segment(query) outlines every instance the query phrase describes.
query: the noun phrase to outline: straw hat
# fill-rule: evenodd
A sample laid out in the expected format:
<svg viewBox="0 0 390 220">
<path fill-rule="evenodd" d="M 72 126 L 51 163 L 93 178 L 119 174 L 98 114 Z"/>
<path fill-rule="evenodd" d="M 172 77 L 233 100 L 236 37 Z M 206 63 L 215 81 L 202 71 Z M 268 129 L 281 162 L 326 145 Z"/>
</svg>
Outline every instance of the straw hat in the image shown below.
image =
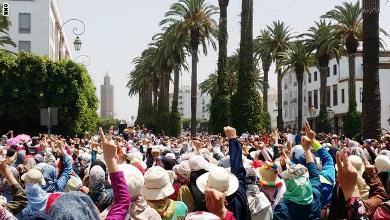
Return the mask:
<svg viewBox="0 0 390 220">
<path fill-rule="evenodd" d="M 277 165 L 278 164 L 267 161 L 262 165 L 262 166 L 256 169 L 256 174 L 259 179 L 259 183 L 263 186 L 270 187 L 280 187 L 283 185 L 283 181 L 277 176 L 278 172 L 277 169 Z"/>
<path fill-rule="evenodd" d="M 218 191 L 226 194 L 226 196 L 232 195 L 233 193 L 237 191 L 239 184 L 237 177 L 230 173 L 225 169 L 221 167 L 215 167 L 211 169 L 211 171 L 204 174 L 199 177 L 196 181 L 197 186 L 202 193 L 204 193 L 207 186 Z"/>
<path fill-rule="evenodd" d="M 43 177 L 43 175 L 41 171 L 37 169 L 33 168 L 34 169 L 31 169 L 26 173 L 21 176 L 21 180 L 22 180 L 26 183 L 35 184 L 46 185 L 46 183 Z"/>
<path fill-rule="evenodd" d="M 155 166 L 150 168 L 146 171 L 144 176 L 145 182 L 142 192 L 143 195 L 146 200 L 160 200 L 165 198 L 173 194 L 174 193 L 174 189 L 171 183 L 169 175 L 167 171 L 161 167 L 159 166 Z"/>
</svg>

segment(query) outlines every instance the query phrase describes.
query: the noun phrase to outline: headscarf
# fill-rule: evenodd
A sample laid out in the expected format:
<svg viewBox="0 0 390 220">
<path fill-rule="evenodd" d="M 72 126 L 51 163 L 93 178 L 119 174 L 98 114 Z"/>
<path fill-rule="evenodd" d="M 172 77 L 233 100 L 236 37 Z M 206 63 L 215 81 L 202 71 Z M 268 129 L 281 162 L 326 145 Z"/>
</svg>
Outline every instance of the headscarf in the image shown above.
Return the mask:
<svg viewBox="0 0 390 220">
<path fill-rule="evenodd" d="M 88 196 L 83 193 L 74 191 L 72 192 L 66 193 L 57 199 L 56 201 L 49 210 L 49 215 L 55 219 L 79 220 L 82 219 L 99 219 L 99 214 L 95 207 L 94 203 Z"/>
<path fill-rule="evenodd" d="M 92 200 L 98 208 L 101 213 L 103 211 L 110 206 L 113 200 L 113 193 L 112 189 L 106 189 L 104 184 L 105 182 L 105 173 L 102 167 L 98 165 L 97 166 L 93 166 L 90 171 L 89 182 L 89 190 L 90 190 L 88 194 L 91 198 Z"/>
<path fill-rule="evenodd" d="M 299 164 L 294 167 L 290 168 L 282 173 L 281 176 L 285 179 L 286 191 L 283 195 L 283 199 L 294 202 L 301 205 L 307 205 L 311 203 L 313 199 L 313 192 L 312 187 L 309 180 L 308 171 L 306 167 L 300 164 Z"/>
<path fill-rule="evenodd" d="M 19 150 L 17 153 L 17 157 L 16 159 L 15 166 L 20 165 L 18 164 L 23 164 L 23 158 L 26 154 L 27 153 L 23 150 Z"/>
<path fill-rule="evenodd" d="M 29 183 L 25 185 L 26 198 L 27 196 L 28 203 L 27 207 L 22 210 L 22 216 L 29 213 L 40 211 L 44 211 L 46 207 L 46 203 L 48 198 L 48 194 L 43 190 L 39 184 L 29 184 Z"/>
<path fill-rule="evenodd" d="M 163 219 L 171 219 L 174 214 L 175 214 L 176 208 L 176 202 L 170 199 L 163 199 L 165 200 L 153 201 L 149 201 L 150 206 L 156 210 Z"/>
<path fill-rule="evenodd" d="M 141 220 L 145 219 L 152 220 L 160 220 L 161 218 L 160 214 L 148 204 L 142 195 L 138 195 L 135 200 L 131 202 L 131 207 L 130 205 L 129 211 L 125 219 L 128 220 Z"/>
<path fill-rule="evenodd" d="M 48 193 L 52 193 L 58 191 L 57 182 L 57 172 L 55 167 L 51 165 L 47 165 L 43 167 L 41 171 L 46 182 L 46 185 L 42 186 L 43 189 Z"/>
</svg>

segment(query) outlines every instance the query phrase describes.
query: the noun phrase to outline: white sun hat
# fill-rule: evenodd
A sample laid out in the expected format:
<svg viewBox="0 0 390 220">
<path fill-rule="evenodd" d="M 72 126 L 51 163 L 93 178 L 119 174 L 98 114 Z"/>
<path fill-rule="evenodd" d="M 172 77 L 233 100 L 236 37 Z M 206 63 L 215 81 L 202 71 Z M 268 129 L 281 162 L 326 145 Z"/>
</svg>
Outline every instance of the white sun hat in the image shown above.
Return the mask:
<svg viewBox="0 0 390 220">
<path fill-rule="evenodd" d="M 148 200 L 160 200 L 165 198 L 173 194 L 174 193 L 174 189 L 171 183 L 169 175 L 167 171 L 161 167 L 159 166 L 156 166 L 149 168 L 145 173 L 144 177 L 145 181 L 144 186 L 142 190 L 142 194 L 143 194 L 145 199 Z"/>
<path fill-rule="evenodd" d="M 239 184 L 237 177 L 230 173 L 225 169 L 221 167 L 213 167 L 210 172 L 208 172 L 200 176 L 196 181 L 197 186 L 202 193 L 204 193 L 207 186 L 218 191 L 226 194 L 226 196 L 232 195 L 232 194 L 238 190 Z"/>
</svg>

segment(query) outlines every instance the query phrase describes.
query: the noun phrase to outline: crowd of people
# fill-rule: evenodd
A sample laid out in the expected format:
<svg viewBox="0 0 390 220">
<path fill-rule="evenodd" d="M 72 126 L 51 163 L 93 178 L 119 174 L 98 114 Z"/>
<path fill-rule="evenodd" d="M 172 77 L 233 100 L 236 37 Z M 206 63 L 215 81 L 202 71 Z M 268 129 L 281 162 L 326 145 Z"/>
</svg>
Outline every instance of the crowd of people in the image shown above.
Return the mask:
<svg viewBox="0 0 390 220">
<path fill-rule="evenodd" d="M 288 220 L 321 219 L 368 219 L 381 220 L 390 219 L 390 135 L 386 134 L 379 140 L 355 140 L 328 134 L 316 134 L 306 122 L 303 132 L 293 135 L 275 131 L 269 134 L 253 134 L 243 133 L 239 137 L 233 127 L 224 127 L 224 135 L 211 135 L 200 132 L 195 138 L 185 133 L 177 138 L 154 134 L 146 128 L 130 127 L 119 134 L 111 127 L 106 135 L 101 127 L 96 135 L 86 133 L 84 137 L 69 137 L 42 134 L 36 137 L 21 135 L 15 137 L 11 131 L 2 136 L 0 147 L 0 220 L 29 219 L 100 219 L 169 220 L 184 219 L 221 220 L 274 219 Z"/>
</svg>

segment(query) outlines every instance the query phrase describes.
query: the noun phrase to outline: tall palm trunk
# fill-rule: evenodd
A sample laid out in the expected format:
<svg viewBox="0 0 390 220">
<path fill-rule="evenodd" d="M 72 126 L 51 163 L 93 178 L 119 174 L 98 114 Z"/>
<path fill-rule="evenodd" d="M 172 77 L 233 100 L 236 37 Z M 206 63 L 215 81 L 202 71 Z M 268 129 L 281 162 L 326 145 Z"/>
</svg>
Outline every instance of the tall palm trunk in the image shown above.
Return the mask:
<svg viewBox="0 0 390 220">
<path fill-rule="evenodd" d="M 211 101 L 210 116 L 210 131 L 213 133 L 218 133 L 222 131 L 223 127 L 229 124 L 230 107 L 230 103 L 228 98 L 227 79 L 227 41 L 228 37 L 227 26 L 227 8 L 230 0 L 219 0 L 220 13 L 219 32 L 218 38 L 219 44 L 218 67 L 217 86 L 218 84 L 217 94 L 213 96 Z"/>
<path fill-rule="evenodd" d="M 381 105 L 379 81 L 379 69 L 378 71 L 379 63 L 379 24 L 380 0 L 363 0 L 363 103 L 362 107 L 363 117 L 363 138 L 374 138 L 379 140 L 381 133 Z"/>
<path fill-rule="evenodd" d="M 271 58 L 267 59 L 262 60 L 262 66 L 264 74 L 264 82 L 262 94 L 263 98 L 263 104 L 264 112 L 267 112 L 268 110 L 268 93 L 269 85 L 268 80 L 269 82 L 268 76 L 271 63 Z"/>
<path fill-rule="evenodd" d="M 193 42 L 192 45 L 192 49 L 191 53 L 192 59 L 192 66 L 191 85 L 191 134 L 194 138 L 196 136 L 196 132 L 197 122 L 196 118 L 197 108 L 197 86 L 198 88 L 197 81 L 197 72 L 198 52 L 198 46 L 199 46 L 197 42 Z"/>
<path fill-rule="evenodd" d="M 353 111 L 356 110 L 356 88 L 355 79 L 356 81 L 355 72 L 355 60 L 356 54 L 354 53 L 350 53 L 348 54 L 349 70 L 349 104 L 348 109 L 349 111 Z"/>
<path fill-rule="evenodd" d="M 277 73 L 277 85 L 278 107 L 277 106 L 278 110 L 277 123 L 277 127 L 280 132 L 283 132 L 284 128 L 283 115 L 282 107 L 283 109 L 282 96 L 282 71 L 279 69 Z"/>
<path fill-rule="evenodd" d="M 329 71 L 328 63 L 327 65 L 325 61 L 325 64 L 321 64 L 320 69 L 320 106 L 326 108 L 327 106 L 327 102 L 326 104 L 327 99 L 326 95 L 327 79 L 328 69 Z"/>
<path fill-rule="evenodd" d="M 179 87 L 179 83 L 180 65 L 178 64 L 176 64 L 174 70 L 174 87 L 172 103 L 171 110 L 173 112 L 177 112 L 178 110 L 178 105 Z"/>
<path fill-rule="evenodd" d="M 302 100 L 303 88 L 303 78 L 304 70 L 302 69 L 298 69 L 300 70 L 296 70 L 296 74 L 298 85 L 298 131 L 302 131 L 302 106 L 303 98 Z"/>
</svg>

